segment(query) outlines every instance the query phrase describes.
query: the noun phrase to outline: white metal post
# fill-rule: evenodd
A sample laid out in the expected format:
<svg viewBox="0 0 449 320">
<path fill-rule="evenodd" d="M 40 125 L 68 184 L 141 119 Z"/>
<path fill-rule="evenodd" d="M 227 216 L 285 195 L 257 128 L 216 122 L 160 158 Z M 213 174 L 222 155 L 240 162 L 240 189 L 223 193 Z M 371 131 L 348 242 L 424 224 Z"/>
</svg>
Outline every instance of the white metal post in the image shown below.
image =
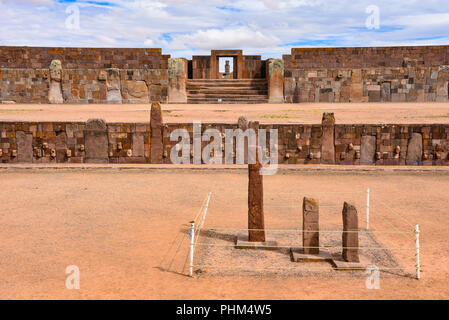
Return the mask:
<svg viewBox="0 0 449 320">
<path fill-rule="evenodd" d="M 213 192 L 209 192 L 207 198 L 203 213 L 202 221 L 200 226 L 200 230 L 203 227 L 206 217 L 209 204 L 211 196 L 211 193 Z"/>
<path fill-rule="evenodd" d="M 420 237 L 420 233 L 419 224 L 416 224 L 415 228 L 415 232 L 416 250 L 416 277 L 419 281 L 420 277 Z"/>
<path fill-rule="evenodd" d="M 189 233 L 190 239 L 190 269 L 189 273 L 190 277 L 193 277 L 193 268 L 194 250 L 195 231 L 195 224 L 193 220 L 191 223 L 191 228 Z"/>
<path fill-rule="evenodd" d="M 366 202 L 366 229 L 369 230 L 370 226 L 369 227 L 370 217 L 370 188 L 367 189 Z"/>
</svg>

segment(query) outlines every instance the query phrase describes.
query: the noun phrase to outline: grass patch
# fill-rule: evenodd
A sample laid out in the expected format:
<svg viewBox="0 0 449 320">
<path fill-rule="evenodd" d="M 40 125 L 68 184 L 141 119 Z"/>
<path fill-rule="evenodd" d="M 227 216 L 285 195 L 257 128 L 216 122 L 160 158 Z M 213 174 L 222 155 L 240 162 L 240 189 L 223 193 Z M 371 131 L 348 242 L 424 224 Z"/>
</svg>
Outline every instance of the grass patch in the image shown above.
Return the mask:
<svg viewBox="0 0 449 320">
<path fill-rule="evenodd" d="M 0 113 L 23 113 L 36 112 L 45 111 L 42 109 L 10 109 L 0 109 Z"/>
<path fill-rule="evenodd" d="M 295 118 L 299 118 L 301 117 L 297 115 L 287 114 L 263 114 L 259 115 L 259 118 L 274 119 L 278 119 Z"/>
</svg>

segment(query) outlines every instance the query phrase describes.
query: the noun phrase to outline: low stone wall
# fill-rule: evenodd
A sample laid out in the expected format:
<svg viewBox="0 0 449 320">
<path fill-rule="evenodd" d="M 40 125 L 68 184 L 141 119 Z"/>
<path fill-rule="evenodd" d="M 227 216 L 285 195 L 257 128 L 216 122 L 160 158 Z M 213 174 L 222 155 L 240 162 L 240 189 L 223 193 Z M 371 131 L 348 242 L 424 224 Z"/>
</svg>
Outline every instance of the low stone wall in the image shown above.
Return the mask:
<svg viewBox="0 0 449 320">
<path fill-rule="evenodd" d="M 330 163 L 352 165 L 366 164 L 379 165 L 449 165 L 449 125 L 434 124 L 430 125 L 403 125 L 399 124 L 379 125 L 353 125 L 333 124 L 330 116 L 322 124 L 310 125 L 295 124 L 283 125 L 260 125 L 260 129 L 278 129 L 279 164 L 309 164 Z M 151 139 L 160 139 L 162 144 L 162 156 L 153 159 L 163 159 L 159 163 L 171 163 L 170 153 L 178 141 L 170 141 L 170 133 L 177 129 L 185 129 L 189 132 L 192 144 L 193 140 L 193 125 L 172 123 L 152 126 L 162 130 L 162 134 L 151 134 L 151 123 L 105 123 L 101 121 L 86 122 L 0 122 L 0 159 L 2 163 L 82 163 L 86 162 L 113 163 L 151 163 Z M 223 146 L 226 129 L 238 129 L 238 124 L 208 123 L 202 125 L 202 132 L 213 127 L 222 133 Z M 203 149 L 208 142 L 202 142 Z"/>
</svg>

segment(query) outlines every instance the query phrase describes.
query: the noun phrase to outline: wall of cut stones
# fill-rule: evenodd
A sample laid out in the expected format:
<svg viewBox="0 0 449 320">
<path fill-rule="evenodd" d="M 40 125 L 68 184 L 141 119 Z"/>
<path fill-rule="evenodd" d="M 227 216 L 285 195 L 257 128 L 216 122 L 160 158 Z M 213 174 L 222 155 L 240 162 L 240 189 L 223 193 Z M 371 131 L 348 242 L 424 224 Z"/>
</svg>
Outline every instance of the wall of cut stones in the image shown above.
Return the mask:
<svg viewBox="0 0 449 320">
<path fill-rule="evenodd" d="M 162 55 L 161 49 L 103 49 L 12 47 L 0 47 L 0 101 L 13 101 L 17 103 L 145 103 L 153 101 L 167 102 L 168 98 L 168 55 Z M 60 66 L 59 74 L 54 73 L 51 68 L 58 67 L 58 61 Z"/>
<path fill-rule="evenodd" d="M 294 103 L 305 102 L 408 102 L 447 101 L 449 97 L 448 93 L 449 67 L 449 46 L 427 46 L 425 47 L 392 47 L 342 48 L 293 48 L 291 54 L 283 56 L 285 71 L 284 94 L 286 102 Z"/>
<path fill-rule="evenodd" d="M 150 123 L 107 123 L 94 125 L 83 122 L 1 122 L 0 127 L 0 159 L 2 163 L 81 163 L 88 162 L 111 163 L 151 163 L 151 130 Z M 330 145 L 335 155 L 334 164 L 357 165 L 361 164 L 372 165 L 449 165 L 449 125 L 348 125 L 336 124 L 334 128 L 334 145 Z M 308 164 L 333 163 L 328 159 L 322 161 L 322 154 L 331 154 L 328 143 L 323 144 L 323 128 L 322 124 L 312 125 L 261 125 L 261 129 L 278 129 L 279 137 L 279 164 Z M 190 133 L 191 143 L 193 143 L 193 128 L 191 124 L 162 124 L 162 163 L 170 164 L 170 153 L 178 141 L 170 141 L 169 136 L 173 130 L 183 128 Z M 209 123 L 202 125 L 202 132 L 212 127 L 222 132 L 223 146 L 225 139 L 225 129 L 238 129 L 238 124 Z M 203 148 L 207 145 L 207 141 L 202 143 Z M 329 130 L 329 125 L 325 124 L 326 130 Z M 193 152 L 190 159 L 193 163 Z"/>
</svg>

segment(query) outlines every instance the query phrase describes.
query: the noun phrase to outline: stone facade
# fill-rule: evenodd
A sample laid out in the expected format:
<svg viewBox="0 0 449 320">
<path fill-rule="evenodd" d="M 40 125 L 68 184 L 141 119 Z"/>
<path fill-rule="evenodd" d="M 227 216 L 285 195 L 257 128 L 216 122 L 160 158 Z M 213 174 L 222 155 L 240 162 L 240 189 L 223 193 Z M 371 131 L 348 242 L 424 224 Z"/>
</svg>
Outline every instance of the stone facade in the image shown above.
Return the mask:
<svg viewBox="0 0 449 320">
<path fill-rule="evenodd" d="M 334 128 L 335 164 L 357 165 L 361 164 L 384 165 L 404 165 L 408 164 L 430 166 L 449 165 L 449 125 L 434 124 L 430 125 L 392 125 L 344 125 L 336 124 Z M 0 160 L 4 163 L 30 162 L 37 163 L 86 163 L 86 122 L 1 122 L 0 127 Z M 260 129 L 278 129 L 279 142 L 278 147 L 279 164 L 322 164 L 323 130 L 322 125 L 280 124 L 272 125 L 260 124 Z M 147 123 L 107 123 L 106 127 L 109 163 L 150 163 L 151 135 L 149 118 Z M 189 132 L 193 145 L 193 124 L 162 123 L 162 161 L 159 157 L 157 162 L 169 164 L 171 150 L 179 141 L 170 141 L 169 135 L 172 131 L 183 128 Z M 222 133 L 224 146 L 226 129 L 238 130 L 238 124 L 210 123 L 202 123 L 202 132 L 213 127 Z M 29 155 L 29 141 L 31 141 L 33 156 Z M 191 163 L 193 163 L 193 154 L 191 154 Z M 208 144 L 203 142 L 202 148 Z M 422 137 L 421 144 L 418 137 Z M 223 164 L 225 155 L 223 151 Z"/>
<path fill-rule="evenodd" d="M 291 103 L 315 102 L 428 102 L 449 100 L 449 46 L 344 48 L 293 48 L 290 55 L 284 55 L 282 59 L 272 59 L 262 60 L 260 56 L 243 55 L 243 50 L 212 50 L 210 56 L 193 56 L 191 61 L 182 58 L 170 59 L 170 55 L 163 55 L 161 49 L 145 49 L 5 47 L 0 47 L 0 101 L 13 101 L 19 103 L 145 103 L 154 101 L 180 103 L 188 101 L 188 80 L 216 80 L 220 79 L 219 58 L 225 57 L 233 58 L 233 72 L 227 76 L 234 79 L 253 81 L 267 80 L 268 90 L 254 90 L 251 95 L 261 98 L 255 102 Z M 247 89 L 248 83 L 243 81 L 240 86 Z M 49 70 L 56 61 L 57 70 Z"/>
</svg>

